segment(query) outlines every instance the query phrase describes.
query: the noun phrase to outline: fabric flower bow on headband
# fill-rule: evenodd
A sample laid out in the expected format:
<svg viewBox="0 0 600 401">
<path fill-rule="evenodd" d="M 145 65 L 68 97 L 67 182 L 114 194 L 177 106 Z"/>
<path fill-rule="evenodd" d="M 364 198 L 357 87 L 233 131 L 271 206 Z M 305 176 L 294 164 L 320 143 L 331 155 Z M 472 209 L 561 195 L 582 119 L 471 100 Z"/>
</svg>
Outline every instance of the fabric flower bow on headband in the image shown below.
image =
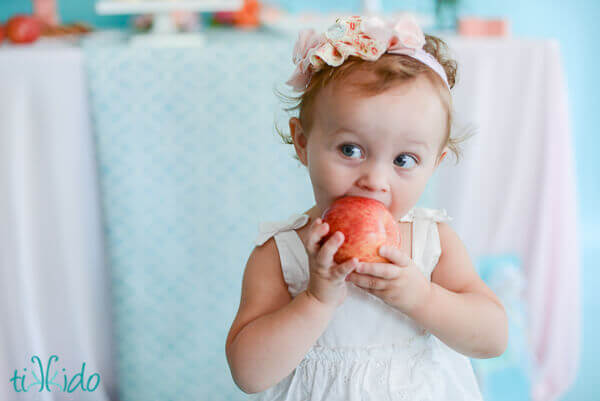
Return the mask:
<svg viewBox="0 0 600 401">
<path fill-rule="evenodd" d="M 303 91 L 307 86 L 313 74 L 323 68 L 325 64 L 336 67 L 340 65 L 350 56 L 356 56 L 369 61 L 377 60 L 383 53 L 400 54 L 407 55 L 422 62 L 434 70 L 442 79 L 450 91 L 444 69 L 435 58 L 424 50 L 425 37 L 413 15 L 405 14 L 395 22 L 385 21 L 377 17 L 367 17 L 355 16 L 343 18 L 337 18 L 336 23 L 330 27 L 326 32 L 319 35 L 312 29 L 304 29 L 300 31 L 294 47 L 293 62 L 297 66 L 287 83 L 297 91 Z"/>
</svg>

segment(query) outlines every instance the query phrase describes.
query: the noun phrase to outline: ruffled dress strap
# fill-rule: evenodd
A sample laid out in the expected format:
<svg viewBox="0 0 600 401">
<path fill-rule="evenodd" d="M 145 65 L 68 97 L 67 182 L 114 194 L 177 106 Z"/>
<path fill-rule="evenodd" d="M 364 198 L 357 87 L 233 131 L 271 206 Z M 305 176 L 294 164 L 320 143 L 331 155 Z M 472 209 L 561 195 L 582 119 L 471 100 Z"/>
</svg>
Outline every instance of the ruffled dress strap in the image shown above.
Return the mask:
<svg viewBox="0 0 600 401">
<path fill-rule="evenodd" d="M 453 218 L 448 215 L 445 209 L 438 209 L 419 207 L 413 207 L 405 216 L 400 219 L 401 222 L 411 222 L 415 220 L 415 218 L 431 220 L 438 222 L 442 222 L 451 221 Z"/>
<path fill-rule="evenodd" d="M 305 214 L 293 214 L 286 221 L 264 222 L 259 223 L 259 232 L 255 240 L 255 245 L 259 246 L 265 243 L 270 238 L 279 232 L 297 229 L 305 225 L 309 221 L 309 216 Z"/>
<path fill-rule="evenodd" d="M 425 276 L 430 280 L 431 274 L 436 266 L 441 255 L 441 247 L 437 222 L 449 222 L 453 219 L 447 213 L 445 209 L 438 209 L 419 207 L 413 207 L 405 216 L 400 219 L 401 222 L 413 222 L 413 241 L 412 245 L 413 253 L 413 259 L 416 264 L 420 266 Z"/>
<path fill-rule="evenodd" d="M 283 276 L 292 297 L 294 297 L 304 290 L 308 282 L 309 277 L 308 264 L 308 257 L 303 242 L 294 230 L 302 227 L 309 221 L 310 217 L 305 214 L 293 214 L 286 221 L 268 222 L 259 223 L 259 232 L 254 242 L 258 246 L 263 245 L 269 238 L 273 237 L 277 246 L 279 254 Z"/>
</svg>

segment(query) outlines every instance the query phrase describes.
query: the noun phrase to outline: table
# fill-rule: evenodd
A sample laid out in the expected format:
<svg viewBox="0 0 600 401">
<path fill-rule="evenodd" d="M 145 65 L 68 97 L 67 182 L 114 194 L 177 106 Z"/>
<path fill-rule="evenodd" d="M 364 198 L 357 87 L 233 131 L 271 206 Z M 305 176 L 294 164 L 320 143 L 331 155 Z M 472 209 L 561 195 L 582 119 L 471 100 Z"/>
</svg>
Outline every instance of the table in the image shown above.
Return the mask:
<svg viewBox="0 0 600 401">
<path fill-rule="evenodd" d="M 44 50 L 44 46 L 0 51 L 0 94 L 0 119 L 2 204 L 2 317 L 14 325 L 2 335 L 10 353 L 0 373 L 8 375 L 33 352 L 58 353 L 72 370 L 84 361 L 102 376 L 104 391 L 85 395 L 112 398 L 117 375 L 120 399 L 240 399 L 244 396 L 233 385 L 225 360 L 224 341 L 238 304 L 242 272 L 260 221 L 286 219 L 292 211 L 306 210 L 313 201 L 307 174 L 292 157 L 292 147 L 281 144 L 272 127 L 275 120 L 285 130 L 287 117 L 272 92 L 290 75 L 293 40 L 268 31 L 243 32 L 211 31 L 205 52 L 192 52 L 181 49 L 132 49 L 125 45 L 122 35 L 87 42 L 82 51 L 75 48 Z M 465 157 L 458 166 L 444 160 L 420 204 L 446 208 L 473 259 L 489 254 L 515 252 L 522 258 L 528 280 L 527 297 L 531 308 L 530 337 L 538 367 L 533 393 L 534 400 L 550 400 L 563 393 L 576 375 L 580 318 L 574 177 L 566 92 L 559 45 L 551 39 L 472 39 L 446 37 L 459 63 L 459 82 L 453 91 L 458 129 L 471 122 L 479 133 L 464 145 Z M 111 340 L 115 348 L 115 368 L 111 369 Z"/>
</svg>

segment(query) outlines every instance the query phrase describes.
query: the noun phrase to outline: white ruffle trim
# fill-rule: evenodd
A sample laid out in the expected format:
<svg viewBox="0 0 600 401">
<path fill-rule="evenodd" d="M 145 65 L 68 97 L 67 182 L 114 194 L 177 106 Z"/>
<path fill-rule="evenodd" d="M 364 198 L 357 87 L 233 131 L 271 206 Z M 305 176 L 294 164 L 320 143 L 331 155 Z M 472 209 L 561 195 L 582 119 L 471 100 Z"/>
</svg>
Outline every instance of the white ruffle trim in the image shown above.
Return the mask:
<svg viewBox="0 0 600 401">
<path fill-rule="evenodd" d="M 299 228 L 305 225 L 309 221 L 309 216 L 305 214 L 292 214 L 288 219 L 284 221 L 270 222 L 261 222 L 259 225 L 259 233 L 255 240 L 255 245 L 259 246 L 265 243 L 269 238 L 273 236 L 279 232 Z"/>
<path fill-rule="evenodd" d="M 442 222 L 451 221 L 453 218 L 448 215 L 445 209 L 436 209 L 420 207 L 414 207 L 403 217 L 398 221 L 405 222 L 411 222 L 416 218 L 433 220 L 437 222 Z"/>
</svg>

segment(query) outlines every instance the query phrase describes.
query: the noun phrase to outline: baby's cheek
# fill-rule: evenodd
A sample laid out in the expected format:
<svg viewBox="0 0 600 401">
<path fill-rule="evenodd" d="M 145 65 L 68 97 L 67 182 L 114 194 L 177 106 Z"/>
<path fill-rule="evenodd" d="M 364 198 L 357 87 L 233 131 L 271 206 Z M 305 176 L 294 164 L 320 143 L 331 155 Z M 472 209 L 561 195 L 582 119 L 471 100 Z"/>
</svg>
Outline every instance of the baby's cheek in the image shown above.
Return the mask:
<svg viewBox="0 0 600 401">
<path fill-rule="evenodd" d="M 322 174 L 321 178 L 323 182 L 327 187 L 331 191 L 339 195 L 346 193 L 353 185 L 354 178 L 346 169 L 333 167 L 329 166 L 327 172 Z"/>
<path fill-rule="evenodd" d="M 313 159 L 309 169 L 312 182 L 316 182 L 330 185 L 334 179 L 337 174 L 335 167 L 323 157 Z"/>
<path fill-rule="evenodd" d="M 312 177 L 313 186 L 315 190 L 319 192 L 327 198 L 333 199 L 343 194 L 343 190 L 338 180 L 333 179 L 331 175 L 317 174 Z"/>
</svg>

